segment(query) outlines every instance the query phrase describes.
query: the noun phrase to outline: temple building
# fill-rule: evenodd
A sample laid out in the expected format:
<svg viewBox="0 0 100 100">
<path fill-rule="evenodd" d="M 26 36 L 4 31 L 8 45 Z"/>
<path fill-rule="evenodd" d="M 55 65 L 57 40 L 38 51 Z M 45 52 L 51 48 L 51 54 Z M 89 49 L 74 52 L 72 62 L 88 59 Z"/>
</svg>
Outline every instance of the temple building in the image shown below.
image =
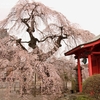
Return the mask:
<svg viewBox="0 0 100 100">
<path fill-rule="evenodd" d="M 75 59 L 77 59 L 77 68 L 78 66 L 77 70 L 78 68 L 77 75 L 78 73 L 78 78 L 79 92 L 82 92 L 82 77 L 80 60 L 82 58 L 84 58 L 84 60 L 87 59 L 88 61 L 89 76 L 91 76 L 95 74 L 99 74 L 100 72 L 100 35 L 96 37 L 90 41 L 83 44 L 80 44 L 80 45 L 65 53 L 65 56 L 73 55 L 74 54 L 75 55 Z"/>
</svg>

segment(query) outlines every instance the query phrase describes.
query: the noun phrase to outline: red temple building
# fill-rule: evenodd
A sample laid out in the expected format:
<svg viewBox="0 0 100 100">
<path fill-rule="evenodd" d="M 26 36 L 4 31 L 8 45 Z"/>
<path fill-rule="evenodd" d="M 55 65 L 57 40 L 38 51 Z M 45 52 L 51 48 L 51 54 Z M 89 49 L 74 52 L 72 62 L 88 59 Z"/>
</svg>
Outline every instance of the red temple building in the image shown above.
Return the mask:
<svg viewBox="0 0 100 100">
<path fill-rule="evenodd" d="M 82 79 L 81 72 L 80 59 L 83 58 L 87 58 L 88 60 L 88 66 L 89 72 L 89 76 L 91 76 L 95 74 L 99 74 L 100 72 L 100 35 L 98 36 L 92 40 L 86 43 L 80 45 L 65 53 L 65 56 L 68 56 L 74 54 L 75 55 L 75 59 L 77 59 L 78 70 L 77 73 L 78 71 L 77 75 L 78 73 L 78 78 L 79 92 L 82 92 Z"/>
</svg>

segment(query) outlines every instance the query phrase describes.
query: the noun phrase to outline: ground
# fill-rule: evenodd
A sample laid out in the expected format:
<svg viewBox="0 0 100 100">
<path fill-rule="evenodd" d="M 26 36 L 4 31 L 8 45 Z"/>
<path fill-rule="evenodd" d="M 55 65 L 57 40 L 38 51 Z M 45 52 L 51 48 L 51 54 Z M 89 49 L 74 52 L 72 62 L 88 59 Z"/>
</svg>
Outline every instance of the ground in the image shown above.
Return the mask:
<svg viewBox="0 0 100 100">
<path fill-rule="evenodd" d="M 17 94 L 14 92 L 13 91 L 10 93 L 4 89 L 0 89 L 0 100 L 56 100 L 53 98 L 56 98 L 50 95 L 46 96 L 48 95 L 36 95 L 36 97 L 34 97 L 34 96 L 29 94 L 25 95 L 22 97 L 18 94 Z"/>
</svg>

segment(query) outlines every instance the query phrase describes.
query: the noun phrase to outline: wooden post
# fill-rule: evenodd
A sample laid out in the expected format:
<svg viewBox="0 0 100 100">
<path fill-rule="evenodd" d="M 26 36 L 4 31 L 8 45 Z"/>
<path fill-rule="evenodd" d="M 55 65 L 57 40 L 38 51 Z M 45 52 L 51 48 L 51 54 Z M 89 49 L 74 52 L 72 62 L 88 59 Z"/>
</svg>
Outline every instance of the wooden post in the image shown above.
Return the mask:
<svg viewBox="0 0 100 100">
<path fill-rule="evenodd" d="M 36 97 L 36 71 L 35 73 L 35 78 L 34 76 L 35 80 L 34 78 L 35 83 L 34 86 L 34 97 Z"/>
<path fill-rule="evenodd" d="M 79 92 L 82 92 L 82 78 L 81 73 L 80 60 L 78 56 L 78 82 L 79 88 Z"/>
<path fill-rule="evenodd" d="M 88 55 L 88 62 L 89 72 L 89 76 L 92 76 L 92 62 L 91 55 Z"/>
</svg>

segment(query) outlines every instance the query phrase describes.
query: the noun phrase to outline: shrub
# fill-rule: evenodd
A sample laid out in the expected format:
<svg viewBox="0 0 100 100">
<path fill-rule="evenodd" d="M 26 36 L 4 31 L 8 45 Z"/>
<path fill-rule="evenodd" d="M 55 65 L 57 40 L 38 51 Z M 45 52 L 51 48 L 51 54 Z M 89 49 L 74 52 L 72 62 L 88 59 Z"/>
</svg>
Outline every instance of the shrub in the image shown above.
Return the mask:
<svg viewBox="0 0 100 100">
<path fill-rule="evenodd" d="M 90 97 L 86 95 L 81 95 L 77 96 L 78 97 L 74 100 L 95 100 L 95 99 Z"/>
<path fill-rule="evenodd" d="M 89 94 L 94 97 L 98 99 L 100 99 L 100 74 L 97 74 L 92 76 L 88 78 L 87 78 L 83 84 L 83 91 L 82 92 L 86 94 Z"/>
</svg>

